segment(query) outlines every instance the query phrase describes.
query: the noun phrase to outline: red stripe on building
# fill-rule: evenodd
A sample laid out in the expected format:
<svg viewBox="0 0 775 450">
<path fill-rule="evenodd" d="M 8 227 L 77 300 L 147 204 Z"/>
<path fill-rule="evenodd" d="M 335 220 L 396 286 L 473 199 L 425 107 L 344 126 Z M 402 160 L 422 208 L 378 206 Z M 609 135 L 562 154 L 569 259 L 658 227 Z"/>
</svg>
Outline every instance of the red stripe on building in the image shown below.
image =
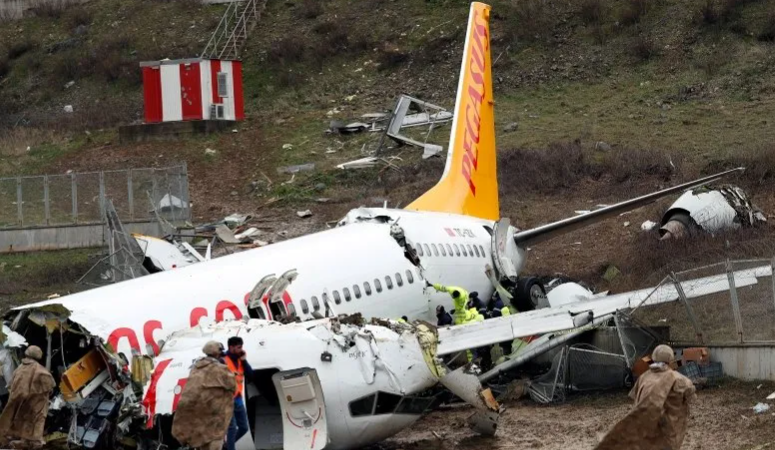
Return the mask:
<svg viewBox="0 0 775 450">
<path fill-rule="evenodd" d="M 221 60 L 210 60 L 211 74 L 211 79 L 212 99 L 212 103 L 221 103 L 221 99 L 218 95 L 218 79 L 217 75 L 221 69 Z"/>
<path fill-rule="evenodd" d="M 242 64 L 238 61 L 232 61 L 232 68 L 234 92 L 234 96 L 235 116 L 236 120 L 244 120 L 244 103 L 243 96 L 242 73 Z"/>
<path fill-rule="evenodd" d="M 189 64 L 180 64 L 181 101 L 182 105 L 182 120 L 202 120 L 202 99 L 201 86 L 200 63 L 191 63 Z"/>
<path fill-rule="evenodd" d="M 161 122 L 163 117 L 162 112 L 161 72 L 159 67 L 143 67 L 143 80 L 144 92 L 145 114 L 145 123 L 154 123 Z"/>
</svg>

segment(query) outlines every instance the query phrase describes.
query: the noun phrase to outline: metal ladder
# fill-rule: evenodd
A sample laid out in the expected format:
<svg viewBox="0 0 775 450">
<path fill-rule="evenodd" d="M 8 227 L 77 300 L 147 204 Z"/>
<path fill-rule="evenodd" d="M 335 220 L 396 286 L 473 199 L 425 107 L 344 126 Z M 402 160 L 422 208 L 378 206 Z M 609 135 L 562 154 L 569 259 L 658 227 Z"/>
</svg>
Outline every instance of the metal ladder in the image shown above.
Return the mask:
<svg viewBox="0 0 775 450">
<path fill-rule="evenodd" d="M 219 24 L 201 54 L 201 58 L 234 60 L 240 58 L 240 53 L 248 39 L 249 33 L 253 30 L 266 6 L 266 0 L 243 0 L 233 2 L 229 4 Z"/>
</svg>

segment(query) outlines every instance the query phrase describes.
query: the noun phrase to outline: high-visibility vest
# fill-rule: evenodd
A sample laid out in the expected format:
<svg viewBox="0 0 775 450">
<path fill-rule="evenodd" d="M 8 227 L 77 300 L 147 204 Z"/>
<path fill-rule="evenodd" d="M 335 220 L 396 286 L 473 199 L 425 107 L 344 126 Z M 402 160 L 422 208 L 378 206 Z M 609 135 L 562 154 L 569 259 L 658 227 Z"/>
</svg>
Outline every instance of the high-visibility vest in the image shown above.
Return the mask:
<svg viewBox="0 0 775 450">
<path fill-rule="evenodd" d="M 242 395 L 244 384 L 244 368 L 240 359 L 239 361 L 238 359 L 236 367 L 231 357 L 227 355 L 225 358 L 226 364 L 228 368 L 235 376 L 236 383 L 237 385 L 234 398 L 236 398 Z"/>
</svg>

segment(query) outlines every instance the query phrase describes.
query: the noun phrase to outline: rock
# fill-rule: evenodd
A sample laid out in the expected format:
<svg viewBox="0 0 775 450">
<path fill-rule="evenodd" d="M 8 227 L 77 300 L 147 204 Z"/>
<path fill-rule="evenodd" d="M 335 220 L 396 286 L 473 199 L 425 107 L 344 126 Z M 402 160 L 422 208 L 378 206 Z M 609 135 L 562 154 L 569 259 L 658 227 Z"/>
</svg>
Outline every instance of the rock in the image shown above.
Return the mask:
<svg viewBox="0 0 775 450">
<path fill-rule="evenodd" d="M 509 132 L 513 132 L 517 130 L 518 128 L 518 124 L 517 122 L 513 122 L 511 123 L 510 123 L 504 127 L 503 131 L 508 133 Z"/>
<path fill-rule="evenodd" d="M 87 26 L 82 24 L 83 25 L 79 25 L 74 29 L 74 33 L 77 35 L 83 35 L 87 33 L 88 29 L 88 27 Z"/>
<path fill-rule="evenodd" d="M 75 81 L 73 80 L 71 80 L 64 85 L 65 89 L 67 89 L 71 87 L 75 84 Z"/>
<path fill-rule="evenodd" d="M 301 218 L 306 218 L 312 216 L 312 212 L 309 210 L 306 210 L 302 211 L 297 211 L 297 216 Z"/>
<path fill-rule="evenodd" d="M 73 113 L 73 106 L 71 105 L 65 105 L 64 108 L 64 112 L 67 113 Z"/>
<path fill-rule="evenodd" d="M 289 143 L 287 143 L 282 145 L 282 149 L 287 150 L 289 150 L 293 148 L 293 145 Z"/>
<path fill-rule="evenodd" d="M 234 196 L 238 196 L 240 194 L 236 191 L 232 191 L 230 195 L 234 197 Z"/>
<path fill-rule="evenodd" d="M 326 189 L 326 185 L 323 183 L 318 183 L 314 186 L 315 190 L 321 191 Z"/>
<path fill-rule="evenodd" d="M 216 150 L 208 148 L 204 150 L 204 152 L 206 156 L 213 156 L 217 154 Z"/>
<path fill-rule="evenodd" d="M 649 231 L 653 229 L 657 226 L 657 223 L 653 222 L 654 221 L 647 220 L 641 224 L 641 229 L 644 231 Z"/>
<path fill-rule="evenodd" d="M 328 198 L 317 198 L 315 201 L 318 203 L 326 203 L 330 202 L 330 199 Z"/>
<path fill-rule="evenodd" d="M 607 143 L 602 141 L 598 141 L 595 145 L 595 150 L 603 151 L 606 152 L 611 151 L 612 147 L 608 144 Z"/>
<path fill-rule="evenodd" d="M 232 132 L 233 133 L 238 133 L 238 130 L 237 129 L 233 129 Z"/>
<path fill-rule="evenodd" d="M 630 226 L 630 222 L 629 221 L 625 221 L 623 225 L 624 227 L 628 227 Z"/>
<path fill-rule="evenodd" d="M 605 280 L 609 282 L 613 281 L 613 280 L 621 274 L 620 270 L 615 266 L 613 265 L 609 265 L 602 277 Z"/>
</svg>

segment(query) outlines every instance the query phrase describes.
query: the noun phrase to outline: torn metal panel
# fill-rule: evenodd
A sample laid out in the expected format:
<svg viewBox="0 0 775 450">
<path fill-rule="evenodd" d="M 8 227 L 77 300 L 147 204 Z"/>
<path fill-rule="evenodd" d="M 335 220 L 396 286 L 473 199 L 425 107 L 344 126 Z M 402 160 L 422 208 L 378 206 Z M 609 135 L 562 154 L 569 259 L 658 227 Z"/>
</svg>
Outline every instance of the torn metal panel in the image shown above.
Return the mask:
<svg viewBox="0 0 775 450">
<path fill-rule="evenodd" d="M 714 233 L 727 229 L 737 229 L 743 226 L 754 226 L 767 220 L 761 210 L 752 203 L 748 195 L 739 187 L 728 185 L 723 185 L 715 189 L 701 187 L 687 191 L 676 200 L 663 215 L 660 226 L 660 234 L 663 238 L 676 237 L 681 237 L 695 229 L 700 229 L 709 233 Z"/>
<path fill-rule="evenodd" d="M 469 404 L 480 410 L 487 411 L 499 411 L 499 404 L 494 399 L 488 389 L 484 389 L 477 375 L 470 372 L 469 366 L 465 366 L 449 372 L 440 379 L 440 383 L 446 388 Z"/>
</svg>

